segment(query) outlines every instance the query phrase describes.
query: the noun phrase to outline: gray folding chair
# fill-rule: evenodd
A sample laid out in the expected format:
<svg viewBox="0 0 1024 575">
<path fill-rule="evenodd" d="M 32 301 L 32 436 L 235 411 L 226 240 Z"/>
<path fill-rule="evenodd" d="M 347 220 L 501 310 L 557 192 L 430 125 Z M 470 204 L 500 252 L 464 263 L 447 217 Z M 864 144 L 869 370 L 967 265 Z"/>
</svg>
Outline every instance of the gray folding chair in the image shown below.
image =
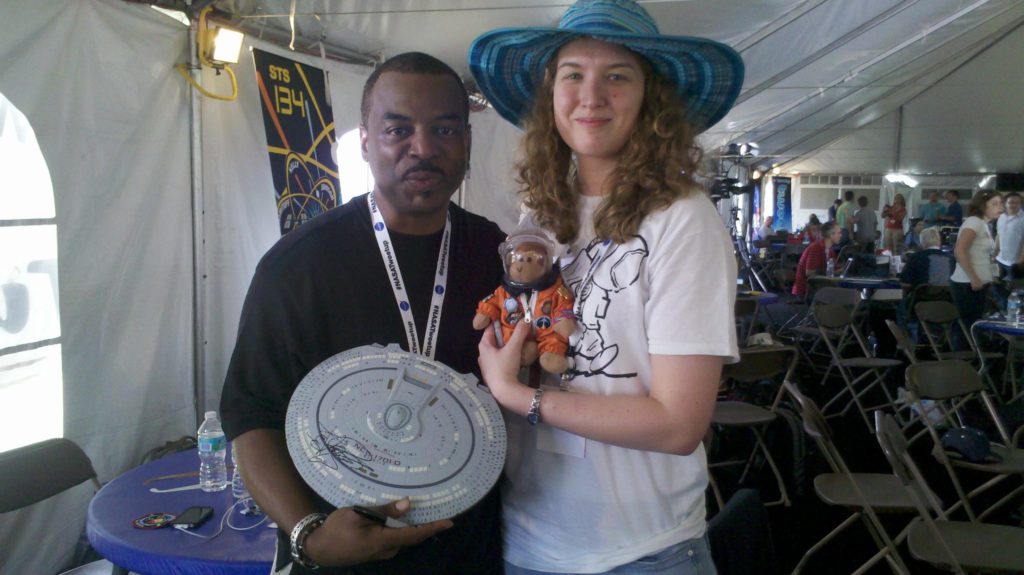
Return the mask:
<svg viewBox="0 0 1024 575">
<path fill-rule="evenodd" d="M 87 481 L 91 481 L 96 489 L 100 487 L 96 473 L 89 458 L 75 442 L 65 438 L 56 438 L 0 453 L 0 513 L 11 512 L 40 502 Z M 104 560 L 90 563 L 68 571 L 64 575 L 80 575 L 106 573 L 123 574 L 128 572 Z"/>
<path fill-rule="evenodd" d="M 853 574 L 865 573 L 880 559 L 885 558 L 892 570 L 898 574 L 910 573 L 899 554 L 897 547 L 906 535 L 906 529 L 895 538 L 889 537 L 877 514 L 882 513 L 914 513 L 915 507 L 909 493 L 895 476 L 890 474 L 856 473 L 851 471 L 833 442 L 831 429 L 812 400 L 801 393 L 792 382 L 785 382 L 785 389 L 800 407 L 804 429 L 816 442 L 833 472 L 820 474 L 814 478 L 814 487 L 819 498 L 827 504 L 848 509 L 852 514 L 810 548 L 804 555 L 793 571 L 793 575 L 799 574 L 813 554 L 817 552 L 849 526 L 860 519 L 880 550 L 859 567 Z"/>
<path fill-rule="evenodd" d="M 903 364 L 898 360 L 872 357 L 870 352 L 853 316 L 853 311 L 843 306 L 828 304 L 814 304 L 814 312 L 822 338 L 831 355 L 831 365 L 835 367 L 843 380 L 844 385 L 820 410 L 826 414 L 834 406 L 843 406 L 827 417 L 843 416 L 851 407 L 856 407 L 870 432 L 872 426 L 868 414 L 875 409 L 889 407 L 895 410 L 899 407 L 892 394 L 885 384 L 885 377 L 889 370 Z M 874 405 L 865 405 L 863 397 L 875 388 L 881 389 L 887 401 Z M 842 346 L 847 337 L 853 343 L 848 346 Z M 849 399 L 842 403 L 848 394 Z"/>
<path fill-rule="evenodd" d="M 950 521 L 936 498 L 928 488 L 922 475 L 908 452 L 908 446 L 896 422 L 891 415 L 875 411 L 876 436 L 896 476 L 909 491 L 920 516 L 909 527 L 908 546 L 912 556 L 935 567 L 963 575 L 969 572 L 1000 573 L 1024 573 L 1024 528 L 971 522 Z"/>
<path fill-rule="evenodd" d="M 914 364 L 918 362 L 917 355 L 917 348 L 910 336 L 901 326 L 892 320 L 886 318 L 885 322 L 890 332 L 894 337 L 898 350 L 902 352 L 910 364 Z"/>
<path fill-rule="evenodd" d="M 814 306 L 818 304 L 832 304 L 845 307 L 855 314 L 861 301 L 861 296 L 859 290 L 829 286 L 825 286 L 814 291 L 811 304 L 802 318 L 792 325 L 779 329 L 779 334 L 793 341 L 806 361 L 810 369 L 823 373 L 822 382 L 826 380 L 832 369 L 830 361 L 831 355 L 823 346 L 821 334 L 818 328 L 818 323 L 813 312 Z M 839 345 L 843 348 L 849 341 L 844 339 Z"/>
<path fill-rule="evenodd" d="M 935 359 L 940 360 L 958 359 L 971 362 L 984 361 L 984 365 L 991 365 L 992 361 L 1005 357 L 1001 352 L 982 352 L 970 333 L 969 326 L 965 326 L 955 305 L 947 301 L 925 301 L 916 303 L 914 307 L 921 329 L 925 334 Z M 952 335 L 958 332 L 970 348 L 965 350 L 952 350 Z M 986 379 L 991 391 L 996 392 L 995 384 L 985 372 Z"/>
<path fill-rule="evenodd" d="M 742 344 L 748 341 L 750 337 L 753 333 L 756 325 L 759 308 L 758 302 L 755 297 L 749 297 L 737 296 L 734 306 L 734 313 L 736 325 L 738 341 Z"/>
<path fill-rule="evenodd" d="M 711 420 L 713 426 L 728 428 L 743 428 L 749 430 L 754 437 L 755 447 L 747 458 L 709 463 L 709 470 L 719 467 L 744 464 L 744 469 L 739 480 L 741 484 L 746 477 L 757 455 L 761 454 L 772 471 L 777 483 L 780 495 L 778 500 L 764 504 L 790 506 L 790 501 L 783 477 L 764 440 L 762 431 L 776 419 L 775 411 L 782 394 L 781 381 L 770 408 L 740 401 L 717 401 Z M 722 379 L 737 382 L 753 383 L 782 376 L 783 382 L 790 377 L 799 359 L 798 350 L 791 346 L 766 346 L 740 349 L 740 362 L 724 366 Z M 716 484 L 711 483 L 720 507 L 724 505 Z"/>
<path fill-rule="evenodd" d="M 1024 449 L 1014 448 L 1006 428 L 996 409 L 995 405 L 974 368 L 962 360 L 920 362 L 906 368 L 906 378 L 912 400 L 918 403 L 922 414 L 930 410 L 935 417 L 924 416 L 919 419 L 925 424 L 933 442 L 933 456 L 945 468 L 970 520 L 981 519 L 1024 490 L 1024 484 L 1017 487 L 977 516 L 969 503 L 973 497 L 1008 478 L 1020 479 L 1024 471 Z M 997 462 L 973 462 L 946 451 L 943 447 L 939 426 L 945 429 L 964 427 L 963 410 L 969 405 L 980 405 L 984 414 L 991 420 L 991 425 L 997 432 L 999 443 L 993 442 L 990 447 L 993 453 L 1002 460 Z M 955 469 L 966 469 L 992 474 L 992 478 L 977 487 L 969 493 L 965 493 Z M 924 400 L 930 400 L 932 404 L 925 406 Z"/>
<path fill-rule="evenodd" d="M 908 363 L 912 365 L 918 363 L 917 350 L 918 346 L 913 341 L 907 332 L 893 320 L 885 319 L 886 325 L 896 341 L 897 348 L 902 352 L 907 359 Z M 897 398 L 897 402 L 905 399 L 906 403 L 901 408 L 907 411 L 902 418 L 902 429 L 905 434 L 915 423 L 919 423 L 919 419 L 924 412 L 914 410 L 914 404 L 911 400 L 908 392 L 904 389 L 905 397 Z M 922 422 L 919 429 L 908 440 L 911 444 L 929 432 Z"/>
</svg>

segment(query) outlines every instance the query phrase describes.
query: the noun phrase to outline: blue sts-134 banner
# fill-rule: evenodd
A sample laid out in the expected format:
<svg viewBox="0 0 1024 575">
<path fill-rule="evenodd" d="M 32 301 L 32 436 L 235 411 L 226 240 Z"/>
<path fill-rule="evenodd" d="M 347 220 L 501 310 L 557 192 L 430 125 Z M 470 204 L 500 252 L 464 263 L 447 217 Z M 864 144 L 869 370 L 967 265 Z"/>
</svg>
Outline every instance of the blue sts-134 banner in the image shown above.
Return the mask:
<svg viewBox="0 0 1024 575">
<path fill-rule="evenodd" d="M 775 214 L 773 222 L 773 229 L 778 230 L 790 230 L 792 222 L 792 181 L 790 177 L 773 177 L 775 204 Z"/>
<path fill-rule="evenodd" d="M 257 82 L 261 100 L 270 163 L 275 191 L 280 228 L 283 235 L 315 216 L 337 206 L 338 174 L 331 152 L 333 141 L 334 123 L 332 111 L 327 103 L 323 71 L 273 54 L 253 49 Z"/>
</svg>

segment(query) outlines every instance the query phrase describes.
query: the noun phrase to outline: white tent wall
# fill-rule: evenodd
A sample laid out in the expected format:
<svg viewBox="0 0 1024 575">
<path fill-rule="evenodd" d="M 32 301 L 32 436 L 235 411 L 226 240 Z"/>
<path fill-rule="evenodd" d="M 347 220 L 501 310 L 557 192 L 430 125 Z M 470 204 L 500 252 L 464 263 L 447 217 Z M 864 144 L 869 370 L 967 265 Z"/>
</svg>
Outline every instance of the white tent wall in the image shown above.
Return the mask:
<svg viewBox="0 0 1024 575">
<path fill-rule="evenodd" d="M 471 113 L 473 139 L 470 174 L 465 183 L 461 205 L 467 209 L 483 216 L 498 224 L 507 233 L 512 231 L 518 222 L 521 211 L 513 169 L 517 157 L 519 140 L 522 132 L 503 119 L 493 109 Z"/>
<path fill-rule="evenodd" d="M 188 38 L 180 27 L 146 6 L 128 6 L 117 0 L 50 0 L 43 2 L 1 1 L 0 10 L 0 89 L 31 122 L 52 176 L 58 229 L 59 277 L 63 347 L 65 435 L 83 446 L 104 480 L 137 463 L 144 452 L 164 440 L 190 432 L 194 423 L 191 356 L 191 257 L 187 93 L 172 66 L 184 58 Z M 65 496 L 0 518 L 0 573 L 47 573 L 63 567 L 83 526 L 87 488 L 70 501 Z M 17 190 L 2 190 L 4 201 L 16 201 Z"/>
<path fill-rule="evenodd" d="M 234 344 L 242 303 L 252 275 L 260 258 L 280 236 L 273 181 L 269 163 L 263 119 L 253 61 L 249 48 L 254 47 L 318 68 L 327 69 L 336 136 L 358 127 L 362 87 L 371 69 L 303 55 L 247 37 L 239 63 L 233 67 L 237 77 L 239 94 L 237 100 L 228 102 L 202 98 L 202 129 L 203 182 L 205 201 L 205 340 L 205 408 L 217 410 L 224 377 Z M 204 70 L 203 85 L 220 93 L 227 89 L 227 81 Z"/>
</svg>

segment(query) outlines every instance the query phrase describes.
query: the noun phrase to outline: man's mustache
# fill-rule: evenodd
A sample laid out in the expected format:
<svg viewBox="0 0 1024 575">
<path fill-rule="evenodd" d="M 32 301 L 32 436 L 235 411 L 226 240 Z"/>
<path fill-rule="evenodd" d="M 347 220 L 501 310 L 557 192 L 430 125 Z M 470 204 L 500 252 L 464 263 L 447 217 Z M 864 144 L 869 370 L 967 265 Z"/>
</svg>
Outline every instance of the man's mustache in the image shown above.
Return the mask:
<svg viewBox="0 0 1024 575">
<path fill-rule="evenodd" d="M 446 173 L 441 169 L 435 165 L 429 162 L 421 162 L 406 170 L 403 174 L 403 178 L 407 177 L 415 172 L 432 172 L 446 177 Z"/>
</svg>

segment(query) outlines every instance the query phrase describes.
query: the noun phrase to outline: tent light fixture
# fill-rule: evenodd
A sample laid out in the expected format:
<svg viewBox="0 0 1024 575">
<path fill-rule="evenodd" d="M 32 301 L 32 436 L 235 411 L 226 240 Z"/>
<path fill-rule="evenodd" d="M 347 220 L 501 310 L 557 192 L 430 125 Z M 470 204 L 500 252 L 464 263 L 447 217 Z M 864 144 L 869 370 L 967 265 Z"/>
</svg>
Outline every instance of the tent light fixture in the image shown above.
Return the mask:
<svg viewBox="0 0 1024 575">
<path fill-rule="evenodd" d="M 897 172 L 890 172 L 884 176 L 887 182 L 901 184 L 905 186 L 913 188 L 918 186 L 919 181 L 905 174 Z"/>
<path fill-rule="evenodd" d="M 980 181 L 978 185 L 979 189 L 986 189 L 986 186 L 991 182 L 994 177 L 994 175 L 990 174 L 986 176 L 981 180 Z"/>
<path fill-rule="evenodd" d="M 175 66 L 180 75 L 191 85 L 203 95 L 217 100 L 232 101 L 237 98 L 238 91 L 236 77 L 228 64 L 237 63 L 244 37 L 242 33 L 227 28 L 217 27 L 212 30 L 207 27 L 207 15 L 214 10 L 212 6 L 208 6 L 199 11 L 196 36 L 197 46 L 196 46 L 200 67 L 214 68 L 218 74 L 223 71 L 228 75 L 231 85 L 231 93 L 227 95 L 213 93 L 201 86 L 192 76 L 187 64 L 180 63 Z"/>
<path fill-rule="evenodd" d="M 218 27 L 214 33 L 212 44 L 212 52 L 209 58 L 216 64 L 234 64 L 238 63 L 240 53 L 244 37 L 243 33 L 228 28 Z"/>
</svg>

